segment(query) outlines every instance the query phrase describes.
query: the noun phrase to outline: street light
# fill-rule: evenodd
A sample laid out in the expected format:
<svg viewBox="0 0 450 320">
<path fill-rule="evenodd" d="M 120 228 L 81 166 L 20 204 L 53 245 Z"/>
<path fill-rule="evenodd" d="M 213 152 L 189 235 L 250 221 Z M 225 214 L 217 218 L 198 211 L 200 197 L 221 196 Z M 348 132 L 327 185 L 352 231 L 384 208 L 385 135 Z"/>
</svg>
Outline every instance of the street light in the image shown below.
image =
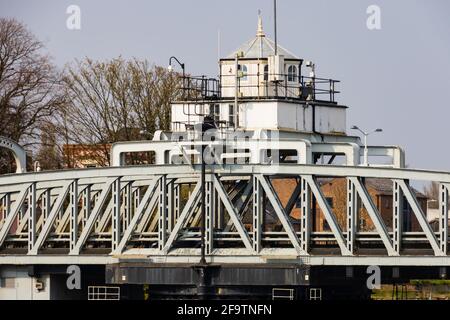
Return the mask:
<svg viewBox="0 0 450 320">
<path fill-rule="evenodd" d="M 364 136 L 364 166 L 369 166 L 368 159 L 368 153 L 367 138 L 370 134 L 378 132 L 382 132 L 383 130 L 379 128 L 374 130 L 375 131 L 367 132 L 366 132 L 362 130 L 357 126 L 355 126 L 355 125 L 350 128 L 353 130 L 357 130 L 363 134 Z"/>
<path fill-rule="evenodd" d="M 171 58 L 170 56 L 168 70 L 169 72 L 173 72 L 174 68 L 173 69 L 172 61 L 174 60 L 178 63 L 182 70 L 183 75 L 183 79 L 184 79 L 185 73 L 185 64 L 180 62 L 175 56 L 172 56 Z"/>
</svg>

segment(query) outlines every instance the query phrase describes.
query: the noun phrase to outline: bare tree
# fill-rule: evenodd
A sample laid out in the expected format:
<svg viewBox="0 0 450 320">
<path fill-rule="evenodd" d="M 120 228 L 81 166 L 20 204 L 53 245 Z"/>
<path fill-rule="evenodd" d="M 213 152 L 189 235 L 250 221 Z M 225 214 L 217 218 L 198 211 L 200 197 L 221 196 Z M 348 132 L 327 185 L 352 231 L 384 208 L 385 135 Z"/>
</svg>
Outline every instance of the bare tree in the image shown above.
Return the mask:
<svg viewBox="0 0 450 320">
<path fill-rule="evenodd" d="M 151 138 L 154 132 L 159 129 L 169 129 L 170 123 L 170 103 L 177 93 L 177 77 L 162 68 L 152 66 L 146 61 L 131 60 L 127 61 L 120 57 L 106 62 L 98 62 L 87 58 L 82 61 L 78 61 L 67 67 L 63 80 L 67 101 L 66 106 L 59 114 L 60 132 L 66 141 L 83 146 L 93 157 L 97 156 L 97 162 L 103 165 L 109 165 L 110 144 L 119 141 L 142 140 L 142 132 L 146 133 L 146 138 Z M 94 154 L 92 150 L 98 150 L 98 155 Z"/>
<path fill-rule="evenodd" d="M 26 146 L 30 147 L 38 141 L 40 128 L 43 122 L 47 121 L 54 111 L 61 106 L 63 101 L 58 89 L 58 75 L 48 56 L 42 53 L 43 46 L 27 28 L 15 19 L 0 18 L 0 135 L 6 136 Z M 0 166 L 0 171 L 5 172 L 8 163 L 3 162 Z"/>
<path fill-rule="evenodd" d="M 40 131 L 40 144 L 36 154 L 35 160 L 39 162 L 40 168 L 43 170 L 51 170 L 62 169 L 63 163 L 61 145 L 58 141 L 58 134 L 56 128 L 54 124 L 49 122 L 42 127 Z"/>
</svg>

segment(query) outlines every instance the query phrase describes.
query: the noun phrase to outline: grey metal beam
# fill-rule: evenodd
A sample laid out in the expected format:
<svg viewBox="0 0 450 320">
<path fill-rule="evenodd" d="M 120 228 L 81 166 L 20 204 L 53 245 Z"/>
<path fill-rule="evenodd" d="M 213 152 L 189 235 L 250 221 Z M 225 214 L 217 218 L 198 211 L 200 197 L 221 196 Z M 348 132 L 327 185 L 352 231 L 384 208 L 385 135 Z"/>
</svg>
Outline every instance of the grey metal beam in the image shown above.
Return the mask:
<svg viewBox="0 0 450 320">
<path fill-rule="evenodd" d="M 248 204 L 252 197 L 252 193 L 253 183 L 251 179 L 246 185 L 242 193 L 237 199 L 235 203 L 235 207 L 236 207 L 238 212 L 238 216 L 242 219 Z M 230 232 L 233 226 L 233 222 L 230 220 L 228 220 L 227 224 L 224 229 L 225 232 Z"/>
<path fill-rule="evenodd" d="M 37 216 L 36 218 L 37 213 L 36 206 L 37 201 L 36 196 L 36 183 L 32 183 L 28 190 L 28 213 L 29 217 L 28 224 L 28 250 L 31 251 L 33 247 L 36 240 L 36 224 Z"/>
<path fill-rule="evenodd" d="M 189 175 L 197 176 L 200 172 L 200 165 L 188 166 L 190 165 L 172 165 L 128 167 L 117 167 L 101 168 L 94 170 L 88 169 L 66 170 L 58 172 L 36 172 L 13 175 L 8 175 L 8 177 L 0 177 L 0 193 L 4 193 L 11 186 L 34 181 L 38 182 L 43 181 L 54 181 L 55 185 L 60 187 L 65 180 L 78 178 L 80 185 L 95 183 L 102 183 L 113 176 L 140 176 L 147 177 L 153 175 L 157 175 L 163 172 L 170 178 L 180 174 L 184 176 Z M 405 179 L 435 181 L 439 181 L 443 183 L 450 183 L 450 173 L 448 172 L 393 168 L 340 166 L 336 165 L 319 166 L 313 165 L 295 165 L 279 164 L 276 168 L 276 173 L 280 175 L 313 175 L 343 177 L 351 176 L 360 177 L 367 177 L 395 179 Z M 213 173 L 220 174 L 252 175 L 252 173 L 261 174 L 274 174 L 274 167 L 270 165 L 250 165 L 232 165 L 210 165 L 209 168 Z"/>
<path fill-rule="evenodd" d="M 226 193 L 225 189 L 219 179 L 214 175 L 212 175 L 213 183 L 215 188 L 231 219 L 232 219 L 238 233 L 243 241 L 246 248 L 253 251 L 253 247 L 250 239 L 242 223 L 237 216 L 237 212 L 234 207 Z"/>
<path fill-rule="evenodd" d="M 263 202 L 263 191 L 260 184 L 259 179 L 255 176 L 253 176 L 253 235 L 253 250 L 258 254 L 261 250 L 261 243 L 263 228 L 263 215 L 264 211 Z"/>
<path fill-rule="evenodd" d="M 441 250 L 443 253 L 447 253 L 448 239 L 448 223 L 449 219 L 448 214 L 449 205 L 448 207 L 449 197 L 449 186 L 444 184 L 440 184 L 439 189 L 439 208 L 440 212 L 439 221 L 439 241 Z"/>
<path fill-rule="evenodd" d="M 205 224 L 205 250 L 208 255 L 212 254 L 214 247 L 214 211 L 215 204 L 214 200 L 215 196 L 215 191 L 212 182 L 208 181 L 205 186 L 205 207 L 206 211 Z"/>
<path fill-rule="evenodd" d="M 355 188 L 354 184 L 348 179 L 347 179 L 347 240 L 347 248 L 353 255 L 355 251 L 355 242 L 357 225 L 358 217 L 358 197 Z"/>
<path fill-rule="evenodd" d="M 355 177 L 348 177 L 355 186 L 358 193 L 372 221 L 386 248 L 387 252 L 389 256 L 398 256 L 399 254 L 394 248 L 389 234 L 387 229 L 367 190 L 361 183 L 359 179 Z"/>
<path fill-rule="evenodd" d="M 195 187 L 187 201 L 174 227 L 169 236 L 164 248 L 163 247 L 163 252 L 168 253 L 171 248 L 174 242 L 178 236 L 180 230 L 192 214 L 192 210 L 195 205 L 200 197 L 200 190 L 201 184 L 198 182 Z"/>
<path fill-rule="evenodd" d="M 395 251 L 399 254 L 402 248 L 403 221 L 403 194 L 400 186 L 397 181 L 393 181 L 393 246 Z"/>
<path fill-rule="evenodd" d="M 308 184 L 317 201 L 318 204 L 321 209 L 328 224 L 334 236 L 341 251 L 341 255 L 351 255 L 351 252 L 347 248 L 347 244 L 341 229 L 336 218 L 333 213 L 328 203 L 325 199 L 321 190 L 317 183 L 313 177 L 309 175 L 302 175 L 302 177 Z"/>
<path fill-rule="evenodd" d="M 159 192 L 158 211 L 159 215 L 158 222 L 158 247 L 161 252 L 164 247 L 167 240 L 167 228 L 168 226 L 167 221 L 168 217 L 167 202 L 167 182 L 166 177 L 164 174 L 159 180 Z"/>
<path fill-rule="evenodd" d="M 72 184 L 70 186 L 70 202 L 69 206 L 70 210 L 70 250 L 73 250 L 77 241 L 78 237 L 78 203 L 79 198 L 78 181 L 74 180 Z"/>
<path fill-rule="evenodd" d="M 120 242 L 121 236 L 121 208 L 121 179 L 119 178 L 113 182 L 112 187 L 112 226 L 111 230 L 112 234 L 112 250 L 114 251 L 118 246 Z"/>
<path fill-rule="evenodd" d="M 441 256 L 447 253 L 442 252 L 439 244 L 434 232 L 428 222 L 424 213 L 412 191 L 409 185 L 402 180 L 395 180 L 400 186 L 410 206 L 426 236 L 436 256 Z"/>
<path fill-rule="evenodd" d="M 301 178 L 301 236 L 300 238 L 301 242 L 301 246 L 304 253 L 308 254 L 310 250 L 311 238 L 312 221 L 311 212 L 311 190 L 307 181 L 302 177 Z"/>
<path fill-rule="evenodd" d="M 63 205 L 65 199 L 68 193 L 70 185 L 74 182 L 72 181 L 66 181 L 66 185 L 62 187 L 49 215 L 46 220 L 38 237 L 32 249 L 28 251 L 28 255 L 37 255 L 39 250 L 45 241 L 53 226 L 56 218 L 60 211 Z"/>
<path fill-rule="evenodd" d="M 300 242 L 291 223 L 289 219 L 289 215 L 285 212 L 283 207 L 280 202 L 271 184 L 267 180 L 267 178 L 261 175 L 256 175 L 261 185 L 265 192 L 267 197 L 275 211 L 275 212 L 290 240 L 293 247 L 297 250 L 299 254 L 306 255 L 307 253 L 302 250 Z"/>
<path fill-rule="evenodd" d="M 297 184 L 289 199 L 287 204 L 285 208 L 285 212 L 288 214 L 290 214 L 297 202 L 301 194 L 301 189 L 302 191 L 301 184 L 301 179 Z"/>
<path fill-rule="evenodd" d="M 76 244 L 72 250 L 71 249 L 69 255 L 78 255 L 80 252 L 82 247 L 87 240 L 92 229 L 99 216 L 104 205 L 108 195 L 110 192 L 112 184 L 119 178 L 115 177 L 113 178 L 109 178 L 105 184 L 101 192 L 87 221 L 85 226 L 82 231 Z"/>
<path fill-rule="evenodd" d="M 291 258 L 276 256 L 271 257 L 267 255 L 263 257 L 256 255 L 246 255 L 245 251 L 241 251 L 237 249 L 223 249 L 220 255 L 207 256 L 206 261 L 218 264 L 234 264 L 239 263 L 246 264 L 250 263 L 263 265 L 268 263 L 308 265 L 313 266 L 367 266 L 371 265 L 386 266 L 413 266 L 422 267 L 439 266 L 448 267 L 450 264 L 450 257 L 422 256 L 401 256 L 397 257 L 379 256 L 351 256 L 347 257 L 341 256 L 317 256 L 303 257 L 298 258 L 294 249 Z M 173 254 L 165 256 L 162 260 L 160 255 L 151 253 L 144 256 L 134 257 L 127 256 L 91 255 L 72 256 L 62 255 L 44 255 L 35 256 L 13 255 L 4 255 L 0 256 L 0 265 L 96 265 L 100 265 L 113 264 L 130 260 L 135 262 L 142 258 L 143 262 L 151 261 L 155 265 L 163 265 L 169 263 L 188 264 L 192 265 L 198 263 L 200 259 L 199 255 L 195 256 L 183 254 L 176 248 Z"/>
<path fill-rule="evenodd" d="M 128 227 L 125 231 L 118 245 L 112 253 L 116 255 L 122 253 L 127 243 L 130 239 L 133 232 L 136 226 L 142 217 L 142 215 L 148 204 L 150 199 L 154 198 L 158 187 L 159 177 L 151 182 L 139 203 L 139 204 L 132 218 Z"/>
</svg>

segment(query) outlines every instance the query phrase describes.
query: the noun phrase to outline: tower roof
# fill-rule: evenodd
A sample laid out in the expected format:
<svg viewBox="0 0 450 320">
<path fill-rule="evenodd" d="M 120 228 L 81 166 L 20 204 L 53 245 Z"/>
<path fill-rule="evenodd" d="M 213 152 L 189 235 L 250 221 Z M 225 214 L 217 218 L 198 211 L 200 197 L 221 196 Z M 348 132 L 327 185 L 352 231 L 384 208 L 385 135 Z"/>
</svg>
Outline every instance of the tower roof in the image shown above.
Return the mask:
<svg viewBox="0 0 450 320">
<path fill-rule="evenodd" d="M 274 41 L 266 37 L 263 29 L 263 25 L 261 15 L 258 15 L 258 25 L 257 30 L 256 37 L 248 41 L 243 44 L 232 53 L 225 58 L 228 59 L 234 59 L 237 52 L 243 51 L 244 55 L 243 58 L 250 59 L 256 59 L 267 58 L 270 56 L 275 54 L 275 45 Z M 300 58 L 296 56 L 284 48 L 279 45 L 277 51 L 279 55 L 283 55 L 285 59 L 293 59 L 300 60 Z"/>
</svg>

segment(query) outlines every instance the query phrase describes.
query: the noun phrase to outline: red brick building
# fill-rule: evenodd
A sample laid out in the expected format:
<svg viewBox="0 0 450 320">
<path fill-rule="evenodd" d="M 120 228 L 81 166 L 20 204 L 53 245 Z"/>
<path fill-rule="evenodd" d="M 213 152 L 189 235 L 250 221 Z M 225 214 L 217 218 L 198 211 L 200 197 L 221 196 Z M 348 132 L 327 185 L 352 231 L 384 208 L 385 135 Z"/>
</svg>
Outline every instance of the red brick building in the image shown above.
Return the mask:
<svg viewBox="0 0 450 320">
<path fill-rule="evenodd" d="M 392 195 L 393 193 L 393 182 L 389 179 L 384 179 L 368 178 L 365 182 L 366 187 L 376 207 L 389 231 L 392 231 L 393 205 Z M 327 179 L 318 180 L 324 195 L 337 219 L 342 230 L 346 230 L 346 199 L 347 184 L 346 179 L 339 178 Z M 283 206 L 286 206 L 297 184 L 296 179 L 277 179 L 272 181 L 273 186 Z M 405 231 L 421 231 L 420 225 L 405 198 L 403 202 L 403 227 Z M 322 211 L 317 203 L 312 202 L 315 208 L 312 208 L 313 220 L 313 230 L 318 232 L 323 231 L 329 231 L 330 229 Z M 360 203 L 359 214 L 358 229 L 361 231 L 370 231 L 374 230 L 374 225 L 369 216 L 366 209 Z M 427 207 L 427 197 L 414 189 L 413 190 L 424 213 L 426 213 Z M 298 220 L 301 216 L 301 204 L 299 199 L 291 212 L 291 216 L 294 220 Z"/>
</svg>

